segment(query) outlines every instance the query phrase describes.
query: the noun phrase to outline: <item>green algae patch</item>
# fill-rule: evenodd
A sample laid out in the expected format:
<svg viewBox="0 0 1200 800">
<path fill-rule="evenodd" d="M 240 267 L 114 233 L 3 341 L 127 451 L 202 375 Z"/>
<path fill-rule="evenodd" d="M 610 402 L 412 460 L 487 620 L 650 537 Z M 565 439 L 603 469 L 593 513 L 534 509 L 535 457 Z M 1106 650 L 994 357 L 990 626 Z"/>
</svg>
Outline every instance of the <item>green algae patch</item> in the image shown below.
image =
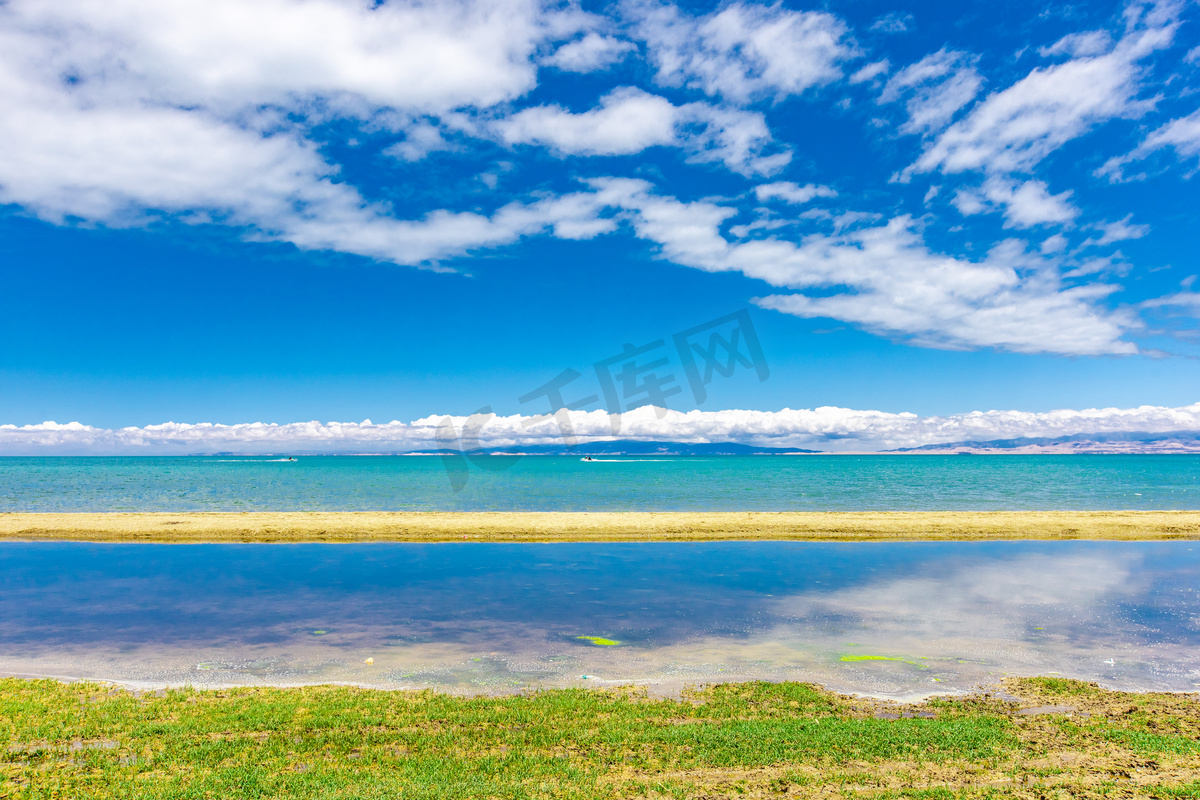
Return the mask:
<svg viewBox="0 0 1200 800">
<path fill-rule="evenodd" d="M 622 641 L 605 638 L 598 636 L 587 635 L 575 636 L 576 639 L 586 641 L 594 645 L 608 647 L 621 645 Z"/>
<path fill-rule="evenodd" d="M 917 661 L 901 657 L 877 655 L 866 655 L 846 654 L 841 656 L 839 660 L 843 662 L 862 662 L 889 661 L 906 663 L 917 667 L 921 669 L 927 669 L 928 666 Z"/>
</svg>

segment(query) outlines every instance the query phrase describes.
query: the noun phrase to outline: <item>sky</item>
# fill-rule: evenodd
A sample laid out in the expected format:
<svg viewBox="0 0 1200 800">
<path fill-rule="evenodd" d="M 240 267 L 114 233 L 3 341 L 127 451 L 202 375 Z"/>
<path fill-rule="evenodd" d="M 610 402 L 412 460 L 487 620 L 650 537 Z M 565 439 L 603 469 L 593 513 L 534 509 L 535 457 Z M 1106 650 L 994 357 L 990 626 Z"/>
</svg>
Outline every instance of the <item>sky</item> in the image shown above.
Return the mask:
<svg viewBox="0 0 1200 800">
<path fill-rule="evenodd" d="M 251 449 L 401 450 L 430 445 L 447 414 L 454 437 L 492 443 L 611 435 L 856 448 L 1102 430 L 1200 430 L 1200 290 L 1194 232 L 1200 229 L 1200 10 L 1195 3 L 880 2 L 718 3 L 352 2 L 348 0 L 60 0 L 7 0 L 0 16 L 0 453 L 196 452 Z"/>
</svg>

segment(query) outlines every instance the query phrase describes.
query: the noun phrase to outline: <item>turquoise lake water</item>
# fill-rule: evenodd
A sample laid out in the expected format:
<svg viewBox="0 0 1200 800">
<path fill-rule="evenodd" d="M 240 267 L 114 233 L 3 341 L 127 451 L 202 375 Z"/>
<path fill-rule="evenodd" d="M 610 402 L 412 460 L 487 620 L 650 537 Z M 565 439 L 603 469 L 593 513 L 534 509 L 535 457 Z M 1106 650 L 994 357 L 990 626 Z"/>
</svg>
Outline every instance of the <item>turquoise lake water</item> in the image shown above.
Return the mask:
<svg viewBox="0 0 1200 800">
<path fill-rule="evenodd" d="M 440 457 L 303 457 L 291 462 L 270 457 L 0 458 L 0 511 L 485 510 L 611 511 L 616 510 L 1033 510 L 1200 509 L 1200 455 L 956 456 L 846 456 L 609 457 L 590 463 L 575 457 L 528 456 L 511 459 L 483 459 L 486 470 L 459 460 L 447 466 Z M 450 480 L 453 476 L 466 481 L 456 493 Z"/>
</svg>

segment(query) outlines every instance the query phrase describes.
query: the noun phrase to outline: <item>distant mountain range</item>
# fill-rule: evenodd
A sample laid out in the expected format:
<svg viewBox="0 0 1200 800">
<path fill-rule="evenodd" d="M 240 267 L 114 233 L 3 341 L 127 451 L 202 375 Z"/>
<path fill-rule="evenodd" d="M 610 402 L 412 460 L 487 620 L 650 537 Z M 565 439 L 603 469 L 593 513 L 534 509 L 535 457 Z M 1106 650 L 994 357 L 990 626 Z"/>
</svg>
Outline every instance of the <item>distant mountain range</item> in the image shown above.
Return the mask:
<svg viewBox="0 0 1200 800">
<path fill-rule="evenodd" d="M 1057 437 L 1028 437 L 979 441 L 963 441 L 878 451 L 882 454 L 1139 454 L 1200 453 L 1200 431 L 1182 431 L 1168 433 L 1122 432 L 1079 434 Z M 612 440 L 583 443 L 570 448 L 560 445 L 533 445 L 477 448 L 466 452 L 473 454 L 576 456 L 721 456 L 829 454 L 825 451 L 786 447 L 763 447 L 731 442 L 709 443 L 688 443 L 665 441 Z M 411 452 L 396 452 L 391 455 L 435 456 L 460 452 L 442 449 L 425 449 Z M 234 453 L 217 453 L 211 455 L 238 455 Z"/>
<path fill-rule="evenodd" d="M 469 452 L 478 453 L 492 453 L 538 455 L 656 455 L 661 456 L 764 455 L 810 454 L 822 451 L 793 448 L 761 447 L 729 442 L 723 443 L 690 443 L 624 440 L 585 443 L 569 448 L 559 445 L 535 445 L 494 448 L 480 448 Z M 423 450 L 412 454 L 438 454 L 451 451 L 435 450 Z"/>
<path fill-rule="evenodd" d="M 1079 434 L 1052 438 L 1023 438 L 983 441 L 966 441 L 891 450 L 884 452 L 895 453 L 1005 453 L 1060 454 L 1084 453 L 1105 454 L 1200 453 L 1200 430 L 1164 433 L 1126 432 Z"/>
</svg>

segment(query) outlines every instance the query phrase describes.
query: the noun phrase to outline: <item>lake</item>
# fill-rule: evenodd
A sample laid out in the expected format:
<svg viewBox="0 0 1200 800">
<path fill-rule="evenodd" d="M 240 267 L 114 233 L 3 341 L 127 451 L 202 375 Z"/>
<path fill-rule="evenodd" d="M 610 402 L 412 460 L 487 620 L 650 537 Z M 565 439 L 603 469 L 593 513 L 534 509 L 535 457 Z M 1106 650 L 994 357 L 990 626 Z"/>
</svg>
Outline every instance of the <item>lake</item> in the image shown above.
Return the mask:
<svg viewBox="0 0 1200 800">
<path fill-rule="evenodd" d="M 1200 508 L 1200 455 L 987 455 L 825 455 L 821 456 L 614 457 L 587 463 L 575 457 L 528 456 L 511 459 L 480 459 L 486 470 L 461 458 L 446 465 L 441 457 L 300 457 L 296 462 L 264 457 L 0 458 L 0 512 L 7 511 L 472 511 L 740 511 L 1171 510 Z"/>
<path fill-rule="evenodd" d="M 174 545 L 0 542 L 0 672 L 106 679 L 145 685 L 305 684 L 340 681 L 387 687 L 430 687 L 459 692 L 503 692 L 530 688 L 636 682 L 667 693 L 687 684 L 736 679 L 813 680 L 836 689 L 900 698 L 973 688 L 1012 674 L 1061 674 L 1124 689 L 1194 690 L 1200 683 L 1200 555 L 1195 542 L 821 543 L 786 542 L 543 544 Z"/>
</svg>

